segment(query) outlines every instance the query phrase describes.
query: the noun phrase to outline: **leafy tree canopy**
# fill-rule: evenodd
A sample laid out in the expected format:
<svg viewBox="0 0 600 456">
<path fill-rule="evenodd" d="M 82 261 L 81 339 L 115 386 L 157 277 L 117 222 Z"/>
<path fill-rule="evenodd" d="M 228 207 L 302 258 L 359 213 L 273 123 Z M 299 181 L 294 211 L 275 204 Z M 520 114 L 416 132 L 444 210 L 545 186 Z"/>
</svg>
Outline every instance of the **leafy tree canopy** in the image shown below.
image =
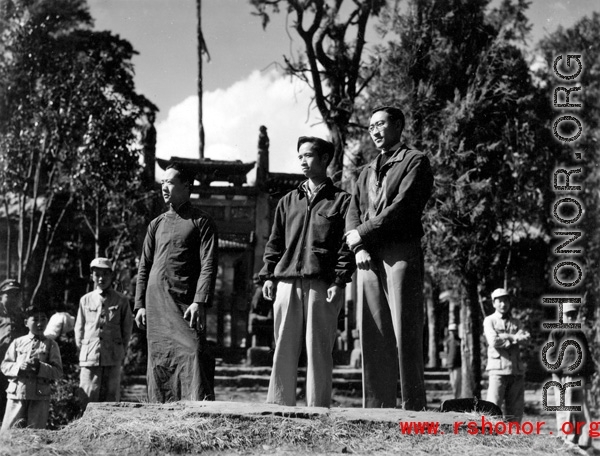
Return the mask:
<svg viewBox="0 0 600 456">
<path fill-rule="evenodd" d="M 81 217 L 94 234 L 95 243 L 108 243 L 99 238 L 102 226 L 110 225 L 109 200 L 130 207 L 124 195 L 124 187 L 137 182 L 140 169 L 138 132 L 147 112 L 155 112 L 157 107 L 135 92 L 131 59 L 135 53 L 130 43 L 107 32 L 93 32 L 90 28 L 92 22 L 85 0 L 3 0 L 0 4 L 0 192 L 3 199 L 8 233 L 12 236 L 10 218 L 17 218 L 17 268 L 11 268 L 10 259 L 7 273 L 15 269 L 19 278 L 27 284 L 30 298 L 35 296 L 43 283 L 51 251 L 66 224 L 75 229 L 73 221 Z M 92 224 L 87 216 L 90 209 L 97 214 Z M 13 243 L 8 242 L 8 258 Z"/>
</svg>

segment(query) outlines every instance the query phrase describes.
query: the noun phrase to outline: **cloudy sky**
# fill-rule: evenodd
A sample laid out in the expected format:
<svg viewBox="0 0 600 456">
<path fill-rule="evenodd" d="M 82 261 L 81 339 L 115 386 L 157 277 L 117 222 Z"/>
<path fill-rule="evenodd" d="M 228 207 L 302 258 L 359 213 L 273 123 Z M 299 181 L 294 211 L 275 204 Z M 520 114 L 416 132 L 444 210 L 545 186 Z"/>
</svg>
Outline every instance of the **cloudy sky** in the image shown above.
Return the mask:
<svg viewBox="0 0 600 456">
<path fill-rule="evenodd" d="M 297 50 L 293 40 L 298 41 L 284 12 L 274 16 L 266 31 L 262 29 L 260 19 L 253 15 L 248 0 L 202 0 L 202 28 L 211 59 L 203 63 L 205 150 L 206 158 L 255 161 L 259 126 L 266 125 L 271 142 L 270 151 L 271 172 L 299 172 L 295 159 L 295 144 L 298 136 L 308 134 L 327 137 L 327 133 L 314 106 L 310 106 L 311 91 L 306 87 L 280 73 L 281 57 Z M 139 54 L 134 59 L 137 89 L 160 108 L 157 118 L 157 156 L 164 158 L 175 156 L 194 158 L 198 156 L 198 119 L 196 28 L 196 0 L 88 0 L 97 30 L 110 30 L 131 42 Z M 548 33 L 554 31 L 558 25 L 569 26 L 585 15 L 600 9 L 596 6 L 597 0 L 533 0 L 529 10 L 529 17 L 533 25 L 532 44 Z M 369 43 L 375 42 L 377 37 L 372 33 L 366 37 Z"/>
</svg>

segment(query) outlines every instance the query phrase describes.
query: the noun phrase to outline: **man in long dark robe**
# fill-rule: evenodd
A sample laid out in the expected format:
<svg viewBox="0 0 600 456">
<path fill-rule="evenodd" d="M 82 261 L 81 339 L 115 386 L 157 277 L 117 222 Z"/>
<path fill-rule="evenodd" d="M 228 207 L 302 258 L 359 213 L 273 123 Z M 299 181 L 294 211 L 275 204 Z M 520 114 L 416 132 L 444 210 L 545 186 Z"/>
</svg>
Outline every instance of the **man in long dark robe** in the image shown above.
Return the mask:
<svg viewBox="0 0 600 456">
<path fill-rule="evenodd" d="M 151 222 L 148 228 L 139 265 L 135 302 L 136 322 L 141 329 L 147 327 L 148 353 L 148 368 L 147 372 L 148 398 L 150 402 L 166 402 L 182 400 L 214 400 L 214 359 L 207 349 L 205 335 L 205 308 L 211 305 L 218 264 L 217 257 L 218 240 L 214 223 L 208 214 L 192 206 L 190 199 L 190 186 L 194 180 L 181 166 L 172 163 L 167 169 L 162 184 L 162 196 L 170 208 Z"/>
</svg>

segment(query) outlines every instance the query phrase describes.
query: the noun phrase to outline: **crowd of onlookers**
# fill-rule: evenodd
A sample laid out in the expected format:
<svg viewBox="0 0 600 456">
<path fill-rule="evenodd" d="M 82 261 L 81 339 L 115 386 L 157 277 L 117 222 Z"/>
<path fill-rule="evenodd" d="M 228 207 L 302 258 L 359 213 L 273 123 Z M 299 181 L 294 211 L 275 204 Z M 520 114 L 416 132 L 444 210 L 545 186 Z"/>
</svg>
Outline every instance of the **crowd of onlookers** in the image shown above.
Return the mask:
<svg viewBox="0 0 600 456">
<path fill-rule="evenodd" d="M 48 420 L 51 394 L 51 382 L 62 377 L 63 367 L 57 339 L 73 331 L 79 354 L 80 375 L 78 395 L 84 409 L 88 402 L 107 401 L 118 401 L 120 394 L 121 368 L 131 334 L 133 318 L 128 298 L 112 289 L 113 267 L 107 258 L 95 258 L 90 267 L 94 290 L 81 297 L 77 318 L 64 311 L 50 314 L 46 307 L 31 306 L 23 310 L 20 304 L 21 286 L 15 279 L 7 279 L 0 284 L 0 355 L 2 359 L 0 379 L 0 412 L 3 416 L 2 430 L 17 426 L 36 428 L 45 428 Z"/>
</svg>

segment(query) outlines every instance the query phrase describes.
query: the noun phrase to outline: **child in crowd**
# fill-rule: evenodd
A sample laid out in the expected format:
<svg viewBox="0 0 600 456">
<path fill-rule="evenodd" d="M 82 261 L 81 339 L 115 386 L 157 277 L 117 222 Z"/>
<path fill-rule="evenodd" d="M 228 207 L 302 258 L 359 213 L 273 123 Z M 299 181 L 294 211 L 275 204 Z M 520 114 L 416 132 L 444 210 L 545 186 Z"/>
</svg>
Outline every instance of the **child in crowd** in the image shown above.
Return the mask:
<svg viewBox="0 0 600 456">
<path fill-rule="evenodd" d="M 84 408 L 89 402 L 118 401 L 120 397 L 121 367 L 132 331 L 133 318 L 128 299 L 122 294 L 112 289 L 113 275 L 112 263 L 106 258 L 96 258 L 90 263 L 91 275 L 94 285 L 94 290 L 81 298 L 75 326 L 75 337 L 76 345 L 80 350 L 79 363 L 81 367 L 80 376 L 80 393 Z"/>
<path fill-rule="evenodd" d="M 9 346 L 0 368 L 9 380 L 9 385 L 7 391 L 7 404 L 2 425 L 2 431 L 16 426 L 42 429 L 46 427 L 49 412 L 51 388 L 50 382 L 62 377 L 62 364 L 59 348 L 56 342 L 44 336 L 44 331 L 48 323 L 48 317 L 45 311 L 38 307 L 27 308 L 25 324 L 29 331 L 27 335 L 15 339 Z"/>
</svg>

